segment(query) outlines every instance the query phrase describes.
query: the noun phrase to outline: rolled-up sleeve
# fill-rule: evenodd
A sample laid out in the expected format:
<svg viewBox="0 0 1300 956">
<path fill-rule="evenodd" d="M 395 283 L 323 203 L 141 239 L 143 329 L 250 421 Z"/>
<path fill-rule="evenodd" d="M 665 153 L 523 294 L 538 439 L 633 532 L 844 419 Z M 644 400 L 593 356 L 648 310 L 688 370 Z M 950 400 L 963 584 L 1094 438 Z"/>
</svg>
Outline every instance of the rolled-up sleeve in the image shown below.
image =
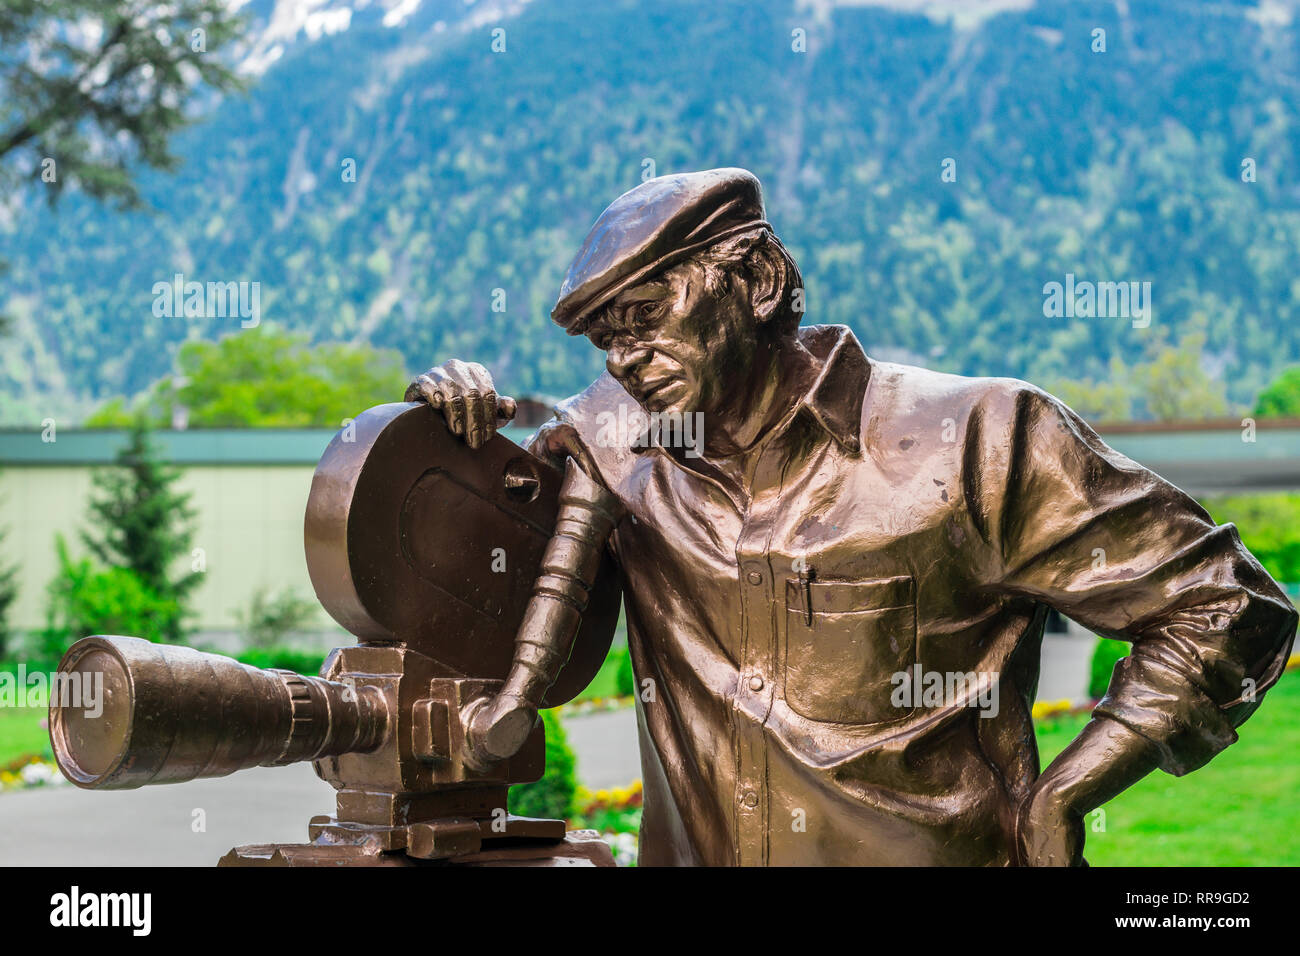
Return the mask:
<svg viewBox="0 0 1300 956">
<path fill-rule="evenodd" d="M 1159 748 L 1161 769 L 1178 776 L 1196 769 L 1237 739 L 1236 728 L 1258 707 L 1263 693 L 1281 676 L 1294 639 L 1298 615 L 1282 591 L 1244 546 L 1234 525 L 1216 525 L 1205 510 L 1183 492 L 1108 446 L 1078 416 L 1048 394 L 1021 382 L 979 408 L 967 458 L 979 500 L 971 504 L 992 553 L 988 583 L 1012 599 L 1029 598 L 1054 607 L 1096 633 L 1131 642 L 1132 652 L 1116 666 L 1107 693 L 1093 713 L 1124 724 Z"/>
</svg>

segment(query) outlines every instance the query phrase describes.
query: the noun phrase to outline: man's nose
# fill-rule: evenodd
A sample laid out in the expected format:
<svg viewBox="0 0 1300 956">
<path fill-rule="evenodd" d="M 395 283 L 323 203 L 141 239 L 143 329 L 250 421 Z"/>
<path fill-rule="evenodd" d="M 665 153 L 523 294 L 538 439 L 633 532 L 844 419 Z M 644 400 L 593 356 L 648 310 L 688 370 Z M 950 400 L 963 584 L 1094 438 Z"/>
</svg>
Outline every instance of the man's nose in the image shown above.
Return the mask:
<svg viewBox="0 0 1300 956">
<path fill-rule="evenodd" d="M 640 343 L 630 340 L 617 340 L 608 348 L 606 366 L 612 377 L 620 380 L 626 377 L 634 368 L 647 362 L 651 355 L 650 350 Z"/>
</svg>

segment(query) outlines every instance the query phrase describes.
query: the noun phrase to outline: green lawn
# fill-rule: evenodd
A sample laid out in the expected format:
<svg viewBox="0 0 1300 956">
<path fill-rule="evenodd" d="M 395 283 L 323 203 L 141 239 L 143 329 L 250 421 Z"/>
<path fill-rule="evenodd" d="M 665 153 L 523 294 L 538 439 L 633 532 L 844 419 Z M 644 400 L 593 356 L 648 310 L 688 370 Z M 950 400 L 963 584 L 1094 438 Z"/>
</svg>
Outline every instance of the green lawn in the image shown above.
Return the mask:
<svg viewBox="0 0 1300 956">
<path fill-rule="evenodd" d="M 1291 671 L 1267 694 L 1260 708 L 1239 730 L 1240 740 L 1199 770 L 1179 779 L 1158 770 L 1105 806 L 1104 832 L 1094 832 L 1089 818 L 1085 855 L 1090 864 L 1104 866 L 1215 866 L 1300 865 L 1300 672 Z M 1082 716 L 1052 721 L 1039 728 L 1038 736 L 1043 767 L 1065 747 L 1087 720 Z"/>
<path fill-rule="evenodd" d="M 45 707 L 34 708 L 21 707 L 0 707 L 0 767 L 17 758 L 28 754 L 50 755 L 48 731 L 42 726 L 48 712 Z"/>
<path fill-rule="evenodd" d="M 616 648 L 606 659 L 602 664 L 599 670 L 587 687 L 575 697 L 575 701 L 583 701 L 598 698 L 610 698 L 618 695 L 617 674 L 620 663 L 620 656 L 619 652 L 626 653 L 625 650 Z"/>
</svg>

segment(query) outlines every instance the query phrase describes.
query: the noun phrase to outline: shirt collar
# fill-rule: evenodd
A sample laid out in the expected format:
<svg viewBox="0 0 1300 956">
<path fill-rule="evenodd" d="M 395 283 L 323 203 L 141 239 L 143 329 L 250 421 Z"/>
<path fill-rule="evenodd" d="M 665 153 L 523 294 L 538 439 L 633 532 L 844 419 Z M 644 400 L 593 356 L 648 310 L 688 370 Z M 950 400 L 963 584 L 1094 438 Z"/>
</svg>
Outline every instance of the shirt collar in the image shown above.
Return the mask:
<svg viewBox="0 0 1300 956">
<path fill-rule="evenodd" d="M 852 331 L 845 325 L 808 326 L 799 330 L 799 342 L 823 363 L 820 373 L 799 404 L 847 452 L 857 454 L 861 449 L 861 417 L 865 393 L 871 370 L 870 362 Z"/>
<path fill-rule="evenodd" d="M 815 380 L 785 422 L 791 421 L 799 412 L 806 411 L 846 453 L 857 455 L 861 449 L 861 418 L 867 384 L 870 376 L 871 364 L 851 329 L 840 324 L 800 327 L 797 334 L 800 343 L 820 362 L 821 368 Z M 663 448 L 649 437 L 651 433 L 648 426 L 640 429 L 628 445 L 637 453 L 653 449 L 664 451 L 681 463 L 681 456 Z"/>
</svg>

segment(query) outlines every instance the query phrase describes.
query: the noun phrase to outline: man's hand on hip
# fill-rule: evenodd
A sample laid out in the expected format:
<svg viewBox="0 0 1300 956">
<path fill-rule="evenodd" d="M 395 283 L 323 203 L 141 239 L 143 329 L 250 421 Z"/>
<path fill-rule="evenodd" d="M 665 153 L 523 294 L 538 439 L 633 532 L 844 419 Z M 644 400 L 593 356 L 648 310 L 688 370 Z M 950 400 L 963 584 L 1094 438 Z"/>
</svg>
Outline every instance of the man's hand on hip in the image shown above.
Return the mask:
<svg viewBox="0 0 1300 956">
<path fill-rule="evenodd" d="M 1084 816 L 1143 778 L 1158 767 L 1158 749 L 1148 740 L 1116 721 L 1103 717 L 1094 717 L 1046 770 L 1026 796 L 1018 809 L 1016 825 L 1017 852 L 1020 864 L 1032 866 L 1082 866 L 1085 833 Z"/>
<path fill-rule="evenodd" d="M 462 437 L 471 448 L 479 448 L 495 434 L 499 424 L 510 421 L 517 411 L 514 399 L 497 395 L 491 376 L 481 364 L 452 360 L 419 376 L 406 388 L 405 401 L 424 401 L 444 413 L 450 432 Z"/>
</svg>

